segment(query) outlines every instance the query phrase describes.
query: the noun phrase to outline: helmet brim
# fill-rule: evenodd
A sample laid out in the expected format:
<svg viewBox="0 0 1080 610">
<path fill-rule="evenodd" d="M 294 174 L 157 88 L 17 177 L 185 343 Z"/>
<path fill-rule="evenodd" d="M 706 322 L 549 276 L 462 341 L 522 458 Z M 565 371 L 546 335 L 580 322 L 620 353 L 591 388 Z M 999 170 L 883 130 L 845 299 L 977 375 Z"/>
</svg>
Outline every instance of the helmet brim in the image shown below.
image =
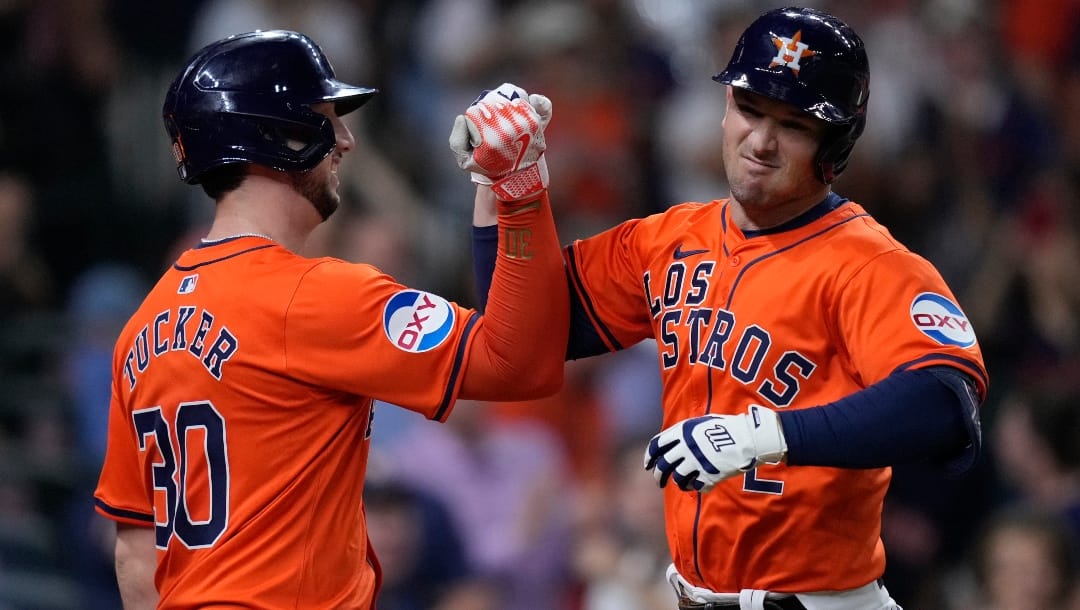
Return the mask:
<svg viewBox="0 0 1080 610">
<path fill-rule="evenodd" d="M 319 101 L 327 101 L 334 102 L 336 114 L 342 116 L 352 112 L 361 107 L 373 97 L 378 91 L 378 89 L 354 86 L 335 80 L 328 80 L 325 87 L 326 94 Z"/>
<path fill-rule="evenodd" d="M 763 96 L 789 104 L 807 113 L 828 123 L 841 125 L 851 123 L 855 118 L 826 99 L 810 90 L 801 83 L 789 78 L 778 78 L 777 73 L 769 70 L 756 70 L 748 71 L 728 69 L 713 77 L 714 81 L 753 92 Z"/>
</svg>

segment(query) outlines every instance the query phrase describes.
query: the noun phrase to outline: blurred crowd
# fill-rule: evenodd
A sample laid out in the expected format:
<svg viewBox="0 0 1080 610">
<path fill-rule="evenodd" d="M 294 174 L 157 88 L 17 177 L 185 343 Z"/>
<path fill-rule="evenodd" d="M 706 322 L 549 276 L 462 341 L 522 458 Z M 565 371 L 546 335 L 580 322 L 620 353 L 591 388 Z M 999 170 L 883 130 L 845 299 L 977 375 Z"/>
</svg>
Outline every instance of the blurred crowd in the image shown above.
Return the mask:
<svg viewBox="0 0 1080 610">
<path fill-rule="evenodd" d="M 452 121 L 482 90 L 508 80 L 552 99 L 555 113 L 547 134 L 552 199 L 563 242 L 684 201 L 708 201 L 726 196 L 719 149 L 724 90 L 713 81 L 744 26 L 776 2 L 720 0 L 0 0 L 0 483 L 0 609 L 117 608 L 108 523 L 94 515 L 92 495 L 104 450 L 112 341 L 159 272 L 202 235 L 213 202 L 178 180 L 159 112 L 165 89 L 192 52 L 210 41 L 245 30 L 283 28 L 303 31 L 321 44 L 342 80 L 380 88 L 378 97 L 348 118 L 359 145 L 344 167 L 344 206 L 309 242 L 307 252 L 374 264 L 405 283 L 474 305 L 469 236 L 473 186 L 456 165 L 446 143 Z M 966 478 L 952 480 L 921 464 L 897 467 L 884 514 L 888 588 L 907 609 L 1080 609 L 1077 562 L 1080 542 L 1080 155 L 1080 0 L 831 0 L 806 3 L 835 13 L 855 27 L 867 44 L 872 73 L 868 127 L 835 191 L 863 204 L 909 246 L 941 268 L 978 333 L 992 380 L 983 417 L 984 457 Z M 659 429 L 659 388 L 654 346 L 645 343 L 617 354 L 568 363 L 566 387 L 556 397 L 528 403 L 461 403 L 445 426 L 389 405 L 377 405 L 366 504 L 373 542 L 386 573 L 380 610 L 672 610 L 674 599 L 662 576 L 667 563 L 660 492 L 640 464 L 645 441 Z"/>
</svg>

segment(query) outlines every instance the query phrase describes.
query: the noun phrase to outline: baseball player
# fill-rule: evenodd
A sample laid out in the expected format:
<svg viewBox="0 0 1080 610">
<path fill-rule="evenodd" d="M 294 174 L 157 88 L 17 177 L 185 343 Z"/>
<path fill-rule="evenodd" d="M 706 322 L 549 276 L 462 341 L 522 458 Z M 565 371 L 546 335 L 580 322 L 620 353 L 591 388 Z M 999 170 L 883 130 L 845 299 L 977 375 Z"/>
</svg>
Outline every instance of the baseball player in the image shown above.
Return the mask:
<svg viewBox="0 0 1080 610">
<path fill-rule="evenodd" d="M 330 258 L 308 259 L 297 253 L 308 235 L 339 206 L 337 169 L 356 143 L 340 117 L 366 103 L 377 90 L 340 83 L 319 47 L 306 36 L 289 30 L 245 33 L 208 45 L 195 56 L 170 87 L 162 112 L 183 181 L 200 185 L 217 201 L 214 220 L 202 244 L 178 256 L 119 335 L 114 356 L 107 453 L 95 495 L 97 512 L 117 523 L 115 569 L 126 608 L 373 608 L 380 581 L 379 565 L 367 538 L 362 493 L 376 399 L 403 406 L 436 421 L 445 421 L 459 397 L 512 400 L 549 395 L 560 388 L 564 346 L 542 340 L 566 331 L 567 286 L 544 181 L 536 166 L 544 149 L 543 130 L 552 110 L 544 97 L 491 95 L 477 102 L 455 123 L 454 134 L 464 161 L 488 183 L 476 196 L 497 207 L 502 236 L 490 300 L 484 316 L 431 293 L 405 287 L 373 267 Z M 531 141 L 520 148 L 492 138 L 494 125 L 510 123 Z"/>
<path fill-rule="evenodd" d="M 673 563 L 668 572 L 680 609 L 767 608 L 862 610 L 898 608 L 882 581 L 886 557 L 880 536 L 882 508 L 893 464 L 929 459 L 958 474 L 971 467 L 981 445 L 978 412 L 989 382 L 973 328 L 935 267 L 894 239 L 861 205 L 831 191 L 865 125 L 869 88 L 869 65 L 863 43 L 852 29 L 834 16 L 804 7 L 768 11 L 746 27 L 725 69 L 713 78 L 724 86 L 723 156 L 730 197 L 706 203 L 686 202 L 646 218 L 631 220 L 564 248 L 572 301 L 568 359 L 620 350 L 654 337 L 663 386 L 663 429 L 647 446 L 643 462 L 664 490 L 666 529 Z M 474 245 L 483 257 L 485 228 L 477 226 Z"/>
</svg>

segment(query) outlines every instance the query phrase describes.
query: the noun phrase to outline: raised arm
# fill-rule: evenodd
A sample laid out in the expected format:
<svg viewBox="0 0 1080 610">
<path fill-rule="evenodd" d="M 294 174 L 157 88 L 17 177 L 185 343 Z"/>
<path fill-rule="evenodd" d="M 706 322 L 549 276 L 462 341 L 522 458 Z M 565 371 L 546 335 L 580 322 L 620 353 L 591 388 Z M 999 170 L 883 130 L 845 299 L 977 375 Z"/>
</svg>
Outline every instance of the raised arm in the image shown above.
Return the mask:
<svg viewBox="0 0 1080 610">
<path fill-rule="evenodd" d="M 561 388 L 568 321 L 568 297 L 559 242 L 547 194 L 547 171 L 542 155 L 546 147 L 543 130 L 550 118 L 551 104 L 544 96 L 529 96 L 513 85 L 504 85 L 484 95 L 457 119 L 449 141 L 461 167 L 470 172 L 477 185 L 477 208 L 495 209 L 498 226 L 498 246 L 494 272 L 485 312 L 471 348 L 460 397 L 472 399 L 526 399 L 549 395 Z"/>
</svg>

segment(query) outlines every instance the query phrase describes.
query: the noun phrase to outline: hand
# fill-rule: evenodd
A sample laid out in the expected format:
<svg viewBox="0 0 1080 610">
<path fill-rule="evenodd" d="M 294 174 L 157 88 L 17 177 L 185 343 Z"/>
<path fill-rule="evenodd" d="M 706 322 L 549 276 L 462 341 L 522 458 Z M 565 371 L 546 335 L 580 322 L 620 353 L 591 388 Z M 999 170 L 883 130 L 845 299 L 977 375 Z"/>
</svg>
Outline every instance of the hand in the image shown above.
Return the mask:
<svg viewBox="0 0 1080 610">
<path fill-rule="evenodd" d="M 499 199 L 509 201 L 525 198 L 545 188 L 548 183 L 547 167 L 543 155 L 546 145 L 543 131 L 550 119 L 552 108 L 549 98 L 537 94 L 529 95 L 521 88 L 505 82 L 494 90 L 484 92 L 467 110 L 465 114 L 457 116 L 448 141 L 460 167 L 471 172 L 474 182 L 491 185 Z"/>
<path fill-rule="evenodd" d="M 777 414 L 770 409 L 752 404 L 747 413 L 738 415 L 708 415 L 684 420 L 666 429 L 652 438 L 645 452 L 645 470 L 651 470 L 660 487 L 664 487 L 672 479 L 681 490 L 707 492 L 720 482 L 741 472 L 753 469 L 760 462 L 773 464 L 781 462 L 787 451 L 787 446 Z"/>
</svg>

